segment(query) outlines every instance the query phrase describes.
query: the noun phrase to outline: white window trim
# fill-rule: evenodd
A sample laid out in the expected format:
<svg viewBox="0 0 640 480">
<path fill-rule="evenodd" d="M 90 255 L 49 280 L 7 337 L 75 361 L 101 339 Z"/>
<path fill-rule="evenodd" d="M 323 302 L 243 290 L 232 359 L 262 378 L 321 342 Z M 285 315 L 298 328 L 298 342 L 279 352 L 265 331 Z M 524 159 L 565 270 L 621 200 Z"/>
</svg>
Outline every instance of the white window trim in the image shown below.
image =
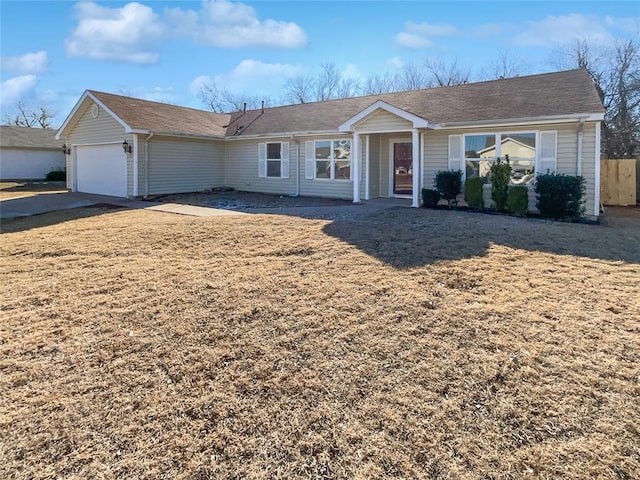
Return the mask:
<svg viewBox="0 0 640 480">
<path fill-rule="evenodd" d="M 351 152 L 353 151 L 353 138 L 333 138 L 331 139 L 321 139 L 313 140 L 314 170 L 313 168 L 314 176 L 313 180 L 325 182 L 327 181 L 348 182 L 353 182 L 353 161 Z M 333 141 L 349 141 L 350 145 L 349 168 L 350 176 L 348 179 L 340 178 L 335 178 L 335 161 L 347 161 L 347 159 L 337 159 L 333 158 Z M 319 159 L 315 158 L 316 146 L 316 142 L 326 142 L 330 141 L 330 158 L 324 159 Z M 330 178 L 325 178 L 317 177 L 317 168 L 316 164 L 320 161 L 330 161 Z"/>
<path fill-rule="evenodd" d="M 540 163 L 540 151 L 539 147 L 540 143 L 540 130 L 519 130 L 517 131 L 480 132 L 469 132 L 461 134 L 462 150 L 461 168 L 462 172 L 462 183 L 466 182 L 466 160 L 481 160 L 479 159 L 466 157 L 466 136 L 473 136 L 484 135 L 488 136 L 493 135 L 496 137 L 496 154 L 494 158 L 502 157 L 501 147 L 502 135 L 535 134 L 535 161 L 534 168 L 535 176 L 539 175 Z M 532 185 L 528 185 L 529 187 L 533 187 Z"/>
<path fill-rule="evenodd" d="M 265 178 L 272 179 L 282 179 L 282 170 L 283 164 L 282 166 L 283 148 L 283 142 L 265 142 L 266 154 L 266 159 L 265 157 L 266 165 L 266 173 Z M 269 176 L 268 173 L 269 169 L 268 166 L 269 162 L 279 161 L 280 165 L 280 176 Z M 269 158 L 268 154 L 269 150 L 269 144 L 280 144 L 280 158 L 277 159 L 273 158 Z"/>
</svg>

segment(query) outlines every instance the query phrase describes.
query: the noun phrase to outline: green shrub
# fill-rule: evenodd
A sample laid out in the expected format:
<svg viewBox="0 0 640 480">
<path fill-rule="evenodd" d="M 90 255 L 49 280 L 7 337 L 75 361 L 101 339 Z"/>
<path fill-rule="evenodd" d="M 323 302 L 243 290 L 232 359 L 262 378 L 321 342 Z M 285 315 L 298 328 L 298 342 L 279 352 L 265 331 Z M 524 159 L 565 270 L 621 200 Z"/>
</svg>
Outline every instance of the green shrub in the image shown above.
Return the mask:
<svg viewBox="0 0 640 480">
<path fill-rule="evenodd" d="M 431 208 L 436 207 L 440 199 L 440 195 L 438 191 L 433 189 L 429 189 L 423 188 L 422 190 L 422 194 L 423 206 Z"/>
<path fill-rule="evenodd" d="M 465 180 L 464 196 L 465 202 L 472 208 L 477 209 L 481 209 L 484 207 L 483 194 L 483 179 L 480 177 L 472 177 Z"/>
<path fill-rule="evenodd" d="M 66 169 L 55 169 L 57 170 L 52 170 L 46 174 L 46 180 L 49 181 L 66 181 Z"/>
<path fill-rule="evenodd" d="M 502 163 L 499 157 L 490 169 L 491 175 L 491 197 L 495 205 L 496 210 L 500 211 L 504 211 L 507 205 L 508 186 L 510 181 L 511 169 L 507 155 L 506 162 Z"/>
<path fill-rule="evenodd" d="M 507 209 L 512 213 L 519 216 L 526 216 L 528 209 L 528 188 L 523 185 L 517 185 L 508 187 L 507 204 Z"/>
<path fill-rule="evenodd" d="M 456 171 L 438 171 L 436 174 L 434 184 L 438 192 L 443 199 L 447 200 L 449 207 L 453 203 L 457 203 L 456 199 L 457 195 L 461 193 L 462 181 L 462 173 L 461 169 Z"/>
<path fill-rule="evenodd" d="M 580 176 L 574 176 L 551 173 L 537 176 L 535 187 L 535 191 L 537 195 L 537 201 L 536 206 L 539 210 L 542 216 L 553 218 L 576 218 L 581 217 L 584 213 L 584 205 L 585 185 L 584 178 Z"/>
</svg>

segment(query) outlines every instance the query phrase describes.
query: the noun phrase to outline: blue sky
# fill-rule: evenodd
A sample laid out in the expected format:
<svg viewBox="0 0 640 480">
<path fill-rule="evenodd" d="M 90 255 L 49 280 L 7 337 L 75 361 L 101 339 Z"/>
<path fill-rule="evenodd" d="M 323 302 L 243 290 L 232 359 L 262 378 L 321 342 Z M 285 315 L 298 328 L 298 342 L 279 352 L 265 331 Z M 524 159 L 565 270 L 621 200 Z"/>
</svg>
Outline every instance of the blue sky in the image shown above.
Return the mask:
<svg viewBox="0 0 640 480">
<path fill-rule="evenodd" d="M 0 1 L 0 107 L 3 115 L 12 111 L 19 100 L 28 106 L 44 105 L 56 111 L 56 123 L 60 124 L 86 88 L 202 108 L 196 94 L 201 81 L 211 80 L 234 93 L 278 97 L 282 85 L 288 76 L 315 74 L 323 62 L 332 62 L 346 75 L 358 78 L 393 71 L 408 63 L 431 58 L 457 62 L 477 72 L 497 58 L 500 50 L 527 61 L 529 73 L 554 70 L 553 52 L 579 39 L 587 39 L 595 45 L 606 46 L 640 32 L 640 4 L 636 1 L 512 1 L 508 2 L 452 1 L 445 2 L 425 1 L 245 1 L 148 1 L 128 2 L 102 1 Z"/>
</svg>

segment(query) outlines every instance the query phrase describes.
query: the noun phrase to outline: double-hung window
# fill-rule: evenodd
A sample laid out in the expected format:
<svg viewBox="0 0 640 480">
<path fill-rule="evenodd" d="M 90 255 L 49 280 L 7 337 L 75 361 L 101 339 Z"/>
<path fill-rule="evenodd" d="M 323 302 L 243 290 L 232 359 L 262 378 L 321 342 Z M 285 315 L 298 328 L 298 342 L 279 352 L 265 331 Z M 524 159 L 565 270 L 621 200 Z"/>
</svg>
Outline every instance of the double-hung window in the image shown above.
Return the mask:
<svg viewBox="0 0 640 480">
<path fill-rule="evenodd" d="M 315 173 L 314 178 L 321 179 L 350 180 L 351 176 L 351 140 L 318 140 L 314 142 L 314 161 Z"/>
<path fill-rule="evenodd" d="M 258 176 L 262 178 L 289 178 L 289 142 L 268 142 L 258 144 Z"/>
</svg>

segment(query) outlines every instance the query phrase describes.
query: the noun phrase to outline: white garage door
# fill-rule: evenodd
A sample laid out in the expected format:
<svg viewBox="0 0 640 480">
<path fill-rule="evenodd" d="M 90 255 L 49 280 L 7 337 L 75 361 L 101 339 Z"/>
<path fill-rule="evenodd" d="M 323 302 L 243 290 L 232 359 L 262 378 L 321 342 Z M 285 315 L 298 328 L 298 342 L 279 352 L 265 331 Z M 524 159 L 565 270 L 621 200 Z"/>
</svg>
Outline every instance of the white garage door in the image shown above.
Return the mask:
<svg viewBox="0 0 640 480">
<path fill-rule="evenodd" d="M 76 189 L 80 192 L 100 194 L 121 197 L 127 197 L 127 173 L 126 156 L 120 144 L 111 144 L 109 145 L 78 146 L 76 156 Z"/>
</svg>

